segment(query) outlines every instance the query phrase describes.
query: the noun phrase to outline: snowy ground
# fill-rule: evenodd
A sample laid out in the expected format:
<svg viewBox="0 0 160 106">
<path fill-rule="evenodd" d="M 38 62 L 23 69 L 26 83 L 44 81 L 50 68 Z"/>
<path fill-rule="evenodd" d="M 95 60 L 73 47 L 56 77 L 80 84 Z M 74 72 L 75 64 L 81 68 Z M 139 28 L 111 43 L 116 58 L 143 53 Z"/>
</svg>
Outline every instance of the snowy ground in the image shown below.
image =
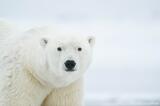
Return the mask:
<svg viewBox="0 0 160 106">
<path fill-rule="evenodd" d="M 118 96 L 111 97 L 107 96 L 109 97 L 105 97 L 98 95 L 100 96 L 93 96 L 87 99 L 86 100 L 86 106 L 160 106 L 160 97 L 158 97 L 152 96 L 154 97 L 148 96 L 149 97 L 145 96 L 146 97 L 138 96 L 131 96 L 133 97 L 129 96 L 128 97 Z"/>
</svg>

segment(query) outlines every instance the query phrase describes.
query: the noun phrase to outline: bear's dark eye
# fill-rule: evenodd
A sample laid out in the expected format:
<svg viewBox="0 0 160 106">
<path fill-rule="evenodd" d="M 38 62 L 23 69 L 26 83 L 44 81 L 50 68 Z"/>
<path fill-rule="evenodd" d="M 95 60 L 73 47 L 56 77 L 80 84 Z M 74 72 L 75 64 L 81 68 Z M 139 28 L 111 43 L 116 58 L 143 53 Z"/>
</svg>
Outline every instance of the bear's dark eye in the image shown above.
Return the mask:
<svg viewBox="0 0 160 106">
<path fill-rule="evenodd" d="M 81 49 L 79 46 L 78 51 L 82 51 L 82 47 Z"/>
<path fill-rule="evenodd" d="M 63 48 L 59 47 L 58 46 L 57 51 L 62 51 L 62 49 Z"/>
</svg>

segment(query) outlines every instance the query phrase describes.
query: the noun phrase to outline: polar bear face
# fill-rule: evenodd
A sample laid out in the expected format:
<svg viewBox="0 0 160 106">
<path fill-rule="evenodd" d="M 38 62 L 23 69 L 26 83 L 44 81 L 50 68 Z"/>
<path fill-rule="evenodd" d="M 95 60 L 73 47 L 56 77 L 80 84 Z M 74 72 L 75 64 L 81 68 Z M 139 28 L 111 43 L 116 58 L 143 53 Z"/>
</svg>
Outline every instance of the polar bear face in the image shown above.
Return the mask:
<svg viewBox="0 0 160 106">
<path fill-rule="evenodd" d="M 94 43 L 94 37 L 90 36 L 86 37 L 82 36 L 76 36 L 68 35 L 70 36 L 62 35 L 50 35 L 48 36 L 41 36 L 37 41 L 33 40 L 36 44 L 37 46 L 32 45 L 32 55 L 29 55 L 28 60 L 29 58 L 28 64 L 30 64 L 30 70 L 32 70 L 33 75 L 42 83 L 49 86 L 59 88 L 57 87 L 62 87 L 66 86 L 70 84 L 81 77 L 88 67 L 90 63 L 92 55 L 92 50 Z M 31 42 L 28 44 L 32 44 Z"/>
</svg>

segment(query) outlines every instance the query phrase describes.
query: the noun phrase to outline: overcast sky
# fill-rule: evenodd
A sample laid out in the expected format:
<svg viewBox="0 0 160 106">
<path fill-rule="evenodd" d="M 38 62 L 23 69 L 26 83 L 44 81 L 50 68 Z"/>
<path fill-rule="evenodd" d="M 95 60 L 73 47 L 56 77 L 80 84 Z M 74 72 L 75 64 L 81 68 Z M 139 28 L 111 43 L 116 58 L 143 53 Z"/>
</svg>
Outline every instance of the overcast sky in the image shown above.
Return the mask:
<svg viewBox="0 0 160 106">
<path fill-rule="evenodd" d="M 139 20 L 155 20 L 160 19 L 160 7 L 159 9 L 160 1 L 158 0 L 0 0 L 0 8 L 1 6 L 0 13 L 0 17 L 16 18 L 20 19 L 24 18 L 31 19 L 45 19 L 54 20 L 52 19 L 63 21 L 86 20 L 87 18 L 88 20 L 100 18 L 105 19 L 124 19 L 131 18 Z"/>
</svg>

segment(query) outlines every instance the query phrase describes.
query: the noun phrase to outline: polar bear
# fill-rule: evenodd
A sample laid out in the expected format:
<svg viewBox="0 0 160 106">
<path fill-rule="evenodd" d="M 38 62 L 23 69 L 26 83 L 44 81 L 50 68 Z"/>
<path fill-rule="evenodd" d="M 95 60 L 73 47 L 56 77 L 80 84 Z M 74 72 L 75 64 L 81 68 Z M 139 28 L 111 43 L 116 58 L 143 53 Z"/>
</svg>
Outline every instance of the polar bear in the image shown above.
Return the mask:
<svg viewBox="0 0 160 106">
<path fill-rule="evenodd" d="M 83 74 L 87 69 L 91 61 L 92 56 L 92 52 L 95 40 L 94 36 L 74 36 L 78 34 L 72 33 L 67 33 L 59 31 L 55 31 L 51 28 L 38 27 L 31 29 L 22 33 L 18 33 L 12 36 L 6 36 L 0 43 L 0 106 L 83 106 Z"/>
</svg>

